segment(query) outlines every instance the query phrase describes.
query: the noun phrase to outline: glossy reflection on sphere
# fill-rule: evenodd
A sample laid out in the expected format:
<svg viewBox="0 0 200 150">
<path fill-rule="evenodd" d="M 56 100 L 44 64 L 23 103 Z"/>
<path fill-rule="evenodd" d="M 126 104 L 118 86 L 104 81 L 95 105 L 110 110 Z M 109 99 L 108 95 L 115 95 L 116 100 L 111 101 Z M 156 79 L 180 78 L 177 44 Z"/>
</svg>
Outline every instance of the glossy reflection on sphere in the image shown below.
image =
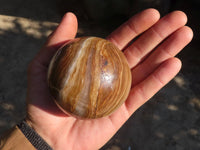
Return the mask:
<svg viewBox="0 0 200 150">
<path fill-rule="evenodd" d="M 65 112 L 74 116 L 81 118 L 97 118 L 106 116 L 110 114 L 123 104 L 127 97 L 129 93 L 131 84 L 131 73 L 126 59 L 122 52 L 113 44 L 107 40 L 95 37 L 84 37 L 82 38 L 78 38 L 66 44 L 58 50 L 52 59 L 49 66 L 48 75 L 48 85 L 51 93 L 54 98 L 57 105 Z"/>
</svg>

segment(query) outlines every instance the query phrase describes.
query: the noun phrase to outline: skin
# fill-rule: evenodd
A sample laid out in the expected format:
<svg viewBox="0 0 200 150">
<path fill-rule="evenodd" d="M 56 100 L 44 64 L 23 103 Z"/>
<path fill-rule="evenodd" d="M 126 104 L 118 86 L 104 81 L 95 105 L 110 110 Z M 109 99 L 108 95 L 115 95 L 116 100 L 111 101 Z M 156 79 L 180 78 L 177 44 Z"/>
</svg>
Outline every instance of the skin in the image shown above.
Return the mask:
<svg viewBox="0 0 200 150">
<path fill-rule="evenodd" d="M 29 66 L 28 71 L 27 115 L 26 122 L 40 134 L 53 149 L 58 150 L 92 150 L 101 148 L 119 129 L 133 113 L 170 81 L 179 71 L 181 67 L 181 61 L 174 56 L 181 51 L 191 40 L 193 36 L 193 33 L 191 29 L 185 25 L 187 21 L 187 17 L 182 11 L 174 11 L 163 17 L 161 19 L 158 11 L 154 9 L 147 9 L 135 15 L 109 35 L 107 39 L 111 41 L 123 51 L 127 59 L 133 75 L 132 87 L 125 103 L 116 111 L 111 116 L 93 120 L 81 120 L 65 114 L 56 106 L 52 99 L 48 90 L 46 78 L 49 63 L 53 55 L 62 44 L 71 39 L 75 38 L 78 26 L 76 16 L 70 12 L 66 14 L 57 28 L 48 38 L 46 43 L 32 61 Z M 138 37 L 140 35 L 134 42 L 128 45 L 134 38 Z"/>
</svg>

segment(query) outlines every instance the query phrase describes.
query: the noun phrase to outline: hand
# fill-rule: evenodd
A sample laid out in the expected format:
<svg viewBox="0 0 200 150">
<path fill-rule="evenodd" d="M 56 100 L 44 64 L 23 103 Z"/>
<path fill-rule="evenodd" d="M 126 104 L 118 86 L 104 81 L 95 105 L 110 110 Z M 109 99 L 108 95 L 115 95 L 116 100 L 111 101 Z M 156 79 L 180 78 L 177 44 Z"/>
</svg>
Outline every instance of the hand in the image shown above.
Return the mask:
<svg viewBox="0 0 200 150">
<path fill-rule="evenodd" d="M 65 114 L 55 105 L 49 93 L 46 80 L 48 65 L 53 55 L 60 46 L 67 41 L 75 37 L 77 30 L 77 21 L 75 15 L 68 13 L 64 16 L 60 24 L 54 32 L 49 37 L 47 42 L 30 64 L 28 74 L 28 80 L 27 109 L 28 115 L 26 119 L 30 126 L 36 130 L 49 144 L 55 150 L 73 149 L 78 150 L 90 150 L 98 149 L 104 145 L 117 131 L 134 112 L 148 100 L 165 85 L 178 73 L 181 67 L 181 61 L 174 57 L 179 52 L 191 41 L 193 34 L 191 29 L 185 25 L 187 21 L 186 15 L 182 12 L 176 11 L 169 14 L 160 19 L 159 12 L 153 9 L 147 9 L 131 18 L 107 37 L 107 38 L 122 50 L 123 50 L 125 55 L 132 70 L 132 87 L 129 95 L 126 101 L 118 110 L 108 117 L 92 120 L 80 120 Z M 140 35 L 135 41 L 128 45 L 131 41 Z"/>
</svg>

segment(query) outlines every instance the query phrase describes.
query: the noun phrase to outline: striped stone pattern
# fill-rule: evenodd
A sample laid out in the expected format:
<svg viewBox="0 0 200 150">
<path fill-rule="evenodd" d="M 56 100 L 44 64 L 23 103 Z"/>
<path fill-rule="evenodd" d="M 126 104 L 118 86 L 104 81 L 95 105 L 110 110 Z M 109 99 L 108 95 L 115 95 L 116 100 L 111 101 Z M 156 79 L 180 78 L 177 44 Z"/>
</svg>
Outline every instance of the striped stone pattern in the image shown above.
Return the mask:
<svg viewBox="0 0 200 150">
<path fill-rule="evenodd" d="M 126 59 L 122 52 L 118 49 L 115 45 L 108 41 L 100 38 L 94 37 L 84 37 L 82 38 L 78 38 L 59 49 L 52 59 L 49 66 L 48 75 L 48 83 L 50 91 L 56 102 L 61 109 L 65 112 L 80 118 L 97 118 L 106 116 L 110 114 L 120 106 L 121 106 L 128 96 L 131 84 L 131 73 Z"/>
</svg>

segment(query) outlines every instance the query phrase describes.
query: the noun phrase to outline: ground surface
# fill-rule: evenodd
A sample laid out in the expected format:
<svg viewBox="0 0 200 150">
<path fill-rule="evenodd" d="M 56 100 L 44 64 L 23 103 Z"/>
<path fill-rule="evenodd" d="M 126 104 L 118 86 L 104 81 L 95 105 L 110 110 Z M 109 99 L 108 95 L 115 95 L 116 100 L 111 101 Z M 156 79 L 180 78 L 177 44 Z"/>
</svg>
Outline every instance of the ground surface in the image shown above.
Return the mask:
<svg viewBox="0 0 200 150">
<path fill-rule="evenodd" d="M 199 36 L 198 22 L 200 14 L 197 8 L 198 1 L 192 1 L 188 4 L 182 4 L 177 1 L 177 5 L 173 5 L 172 9 L 180 8 L 188 12 L 189 22 L 195 32 L 195 37 L 192 43 L 184 49 L 178 57 L 182 59 L 183 63 L 183 68 L 173 81 L 166 86 L 147 103 L 136 112 L 118 132 L 102 149 L 103 150 L 179 150 L 200 150 L 200 91 L 200 65 Z M 114 22 L 111 27 L 109 22 L 104 23 L 93 21 L 85 14 L 85 10 L 78 4 L 74 2 L 68 4 L 61 0 L 57 1 L 51 0 L 8 0 L 6 1 L 0 0 L 0 66 L 1 70 L 0 77 L 0 134 L 14 125 L 19 121 L 24 118 L 25 114 L 26 80 L 26 73 L 27 65 L 37 52 L 44 42 L 49 34 L 56 26 L 65 11 L 71 10 L 75 11 L 79 19 L 79 31 L 78 36 L 87 35 L 92 35 L 104 37 L 112 31 L 123 19 L 123 17 L 120 21 L 112 20 Z"/>
</svg>

